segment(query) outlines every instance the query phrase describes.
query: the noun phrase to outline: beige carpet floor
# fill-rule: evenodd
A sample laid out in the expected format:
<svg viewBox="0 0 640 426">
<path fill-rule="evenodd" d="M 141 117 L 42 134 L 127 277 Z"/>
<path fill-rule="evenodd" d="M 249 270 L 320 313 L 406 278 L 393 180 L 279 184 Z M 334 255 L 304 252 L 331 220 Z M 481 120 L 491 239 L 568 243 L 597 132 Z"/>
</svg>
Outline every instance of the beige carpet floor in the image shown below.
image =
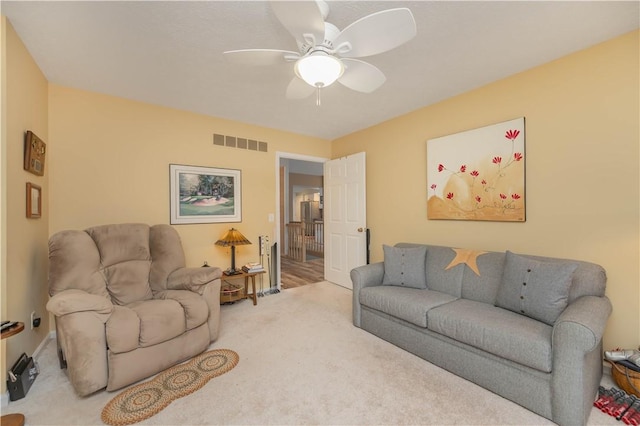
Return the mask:
<svg viewBox="0 0 640 426">
<path fill-rule="evenodd" d="M 161 412 L 140 424 L 167 425 L 210 425 L 221 424 L 254 425 L 447 425 L 455 424 L 478 425 L 546 425 L 552 423 L 511 402 L 447 372 L 351 325 L 351 291 L 326 282 L 320 282 L 262 297 L 255 306 L 247 300 L 222 307 L 221 338 L 210 347 L 232 349 L 240 355 L 240 362 L 232 371 L 213 379 L 197 392 L 175 401 Z M 101 409 L 118 393 L 102 391 L 85 398 L 76 397 L 63 372 L 59 369 L 55 352 L 55 341 L 50 340 L 37 358 L 41 372 L 26 398 L 10 403 L 1 413 L 20 412 L 25 413 L 27 425 L 99 425 Z M 589 421 L 590 425 L 621 424 L 594 408 Z M 603 384 L 610 388 L 610 378 L 605 377 Z"/>
</svg>

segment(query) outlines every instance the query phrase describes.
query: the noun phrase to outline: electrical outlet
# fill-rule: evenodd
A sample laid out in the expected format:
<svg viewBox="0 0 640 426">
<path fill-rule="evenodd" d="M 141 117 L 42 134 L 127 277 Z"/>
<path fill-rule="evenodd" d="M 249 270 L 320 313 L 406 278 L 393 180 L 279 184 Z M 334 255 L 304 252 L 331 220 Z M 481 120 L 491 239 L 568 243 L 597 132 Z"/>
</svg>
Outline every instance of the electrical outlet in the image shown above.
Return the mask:
<svg viewBox="0 0 640 426">
<path fill-rule="evenodd" d="M 30 329 L 33 330 L 34 326 L 34 322 L 36 314 L 36 312 L 34 311 L 32 311 L 30 317 Z"/>
<path fill-rule="evenodd" d="M 269 248 L 269 237 L 265 235 L 263 236 L 259 236 L 259 246 L 260 256 L 264 256 Z"/>
</svg>

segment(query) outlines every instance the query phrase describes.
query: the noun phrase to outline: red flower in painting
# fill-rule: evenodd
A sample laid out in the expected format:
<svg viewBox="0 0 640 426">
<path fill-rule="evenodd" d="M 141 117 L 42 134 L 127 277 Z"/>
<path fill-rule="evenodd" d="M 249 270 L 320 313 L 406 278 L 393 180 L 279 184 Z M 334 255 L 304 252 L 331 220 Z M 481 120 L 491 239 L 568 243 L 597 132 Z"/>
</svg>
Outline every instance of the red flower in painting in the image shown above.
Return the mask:
<svg viewBox="0 0 640 426">
<path fill-rule="evenodd" d="M 516 200 L 522 197 L 518 194 L 513 194 L 511 195 L 512 199 Z"/>
<path fill-rule="evenodd" d="M 516 139 L 520 132 L 519 130 L 508 130 L 505 135 L 506 138 L 512 141 Z"/>
<path fill-rule="evenodd" d="M 470 172 L 470 175 L 474 176 L 472 177 L 477 177 L 479 176 L 479 172 L 476 170 L 472 170 L 474 171 Z"/>
<path fill-rule="evenodd" d="M 505 194 L 500 193 L 499 195 L 501 199 L 505 200 L 507 197 Z"/>
<path fill-rule="evenodd" d="M 442 172 L 445 168 L 443 164 L 439 164 L 438 167 L 438 172 Z"/>
<path fill-rule="evenodd" d="M 460 170 L 461 173 L 464 173 L 466 170 L 466 165 L 461 165 Z"/>
<path fill-rule="evenodd" d="M 454 193 L 450 192 L 447 195 L 447 199 L 451 199 L 450 200 L 454 198 Z"/>
<path fill-rule="evenodd" d="M 429 187 L 433 190 L 435 190 L 437 186 L 436 184 L 433 184 Z"/>
<path fill-rule="evenodd" d="M 522 160 L 523 156 L 521 153 L 517 152 L 515 153 L 514 154 L 514 159 L 515 161 L 519 161 Z"/>
<path fill-rule="evenodd" d="M 476 196 L 475 199 L 479 204 L 481 202 L 481 198 L 480 196 Z"/>
<path fill-rule="evenodd" d="M 492 162 L 495 164 L 500 164 L 502 160 L 502 158 L 498 156 L 497 156 L 493 158 Z"/>
<path fill-rule="evenodd" d="M 483 179 L 481 182 L 482 185 L 486 185 L 487 184 L 486 180 Z"/>
</svg>

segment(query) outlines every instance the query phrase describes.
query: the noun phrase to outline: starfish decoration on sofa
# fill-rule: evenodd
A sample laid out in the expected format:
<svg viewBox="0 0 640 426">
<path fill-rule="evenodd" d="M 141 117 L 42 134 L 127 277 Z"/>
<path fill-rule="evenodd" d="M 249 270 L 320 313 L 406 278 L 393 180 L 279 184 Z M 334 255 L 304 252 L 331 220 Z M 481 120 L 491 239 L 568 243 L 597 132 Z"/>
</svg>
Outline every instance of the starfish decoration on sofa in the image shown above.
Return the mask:
<svg viewBox="0 0 640 426">
<path fill-rule="evenodd" d="M 466 249 L 462 249 L 452 248 L 456 252 L 456 256 L 454 258 L 444 270 L 448 270 L 459 264 L 465 264 L 480 277 L 480 273 L 477 264 L 477 257 L 488 252 L 483 251 L 479 251 Z"/>
</svg>

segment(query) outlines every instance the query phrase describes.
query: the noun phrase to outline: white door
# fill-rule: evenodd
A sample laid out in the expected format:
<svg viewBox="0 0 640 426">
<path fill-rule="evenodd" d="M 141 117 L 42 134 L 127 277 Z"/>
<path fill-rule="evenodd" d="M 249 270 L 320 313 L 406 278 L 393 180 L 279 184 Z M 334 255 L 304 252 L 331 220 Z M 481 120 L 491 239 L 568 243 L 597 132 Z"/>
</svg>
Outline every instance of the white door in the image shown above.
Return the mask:
<svg viewBox="0 0 640 426">
<path fill-rule="evenodd" d="M 366 192 L 365 153 L 361 152 L 353 155 L 325 162 L 324 167 L 324 190 L 325 256 L 325 279 L 345 287 L 352 289 L 352 283 L 350 277 L 351 269 L 366 264 Z"/>
</svg>

